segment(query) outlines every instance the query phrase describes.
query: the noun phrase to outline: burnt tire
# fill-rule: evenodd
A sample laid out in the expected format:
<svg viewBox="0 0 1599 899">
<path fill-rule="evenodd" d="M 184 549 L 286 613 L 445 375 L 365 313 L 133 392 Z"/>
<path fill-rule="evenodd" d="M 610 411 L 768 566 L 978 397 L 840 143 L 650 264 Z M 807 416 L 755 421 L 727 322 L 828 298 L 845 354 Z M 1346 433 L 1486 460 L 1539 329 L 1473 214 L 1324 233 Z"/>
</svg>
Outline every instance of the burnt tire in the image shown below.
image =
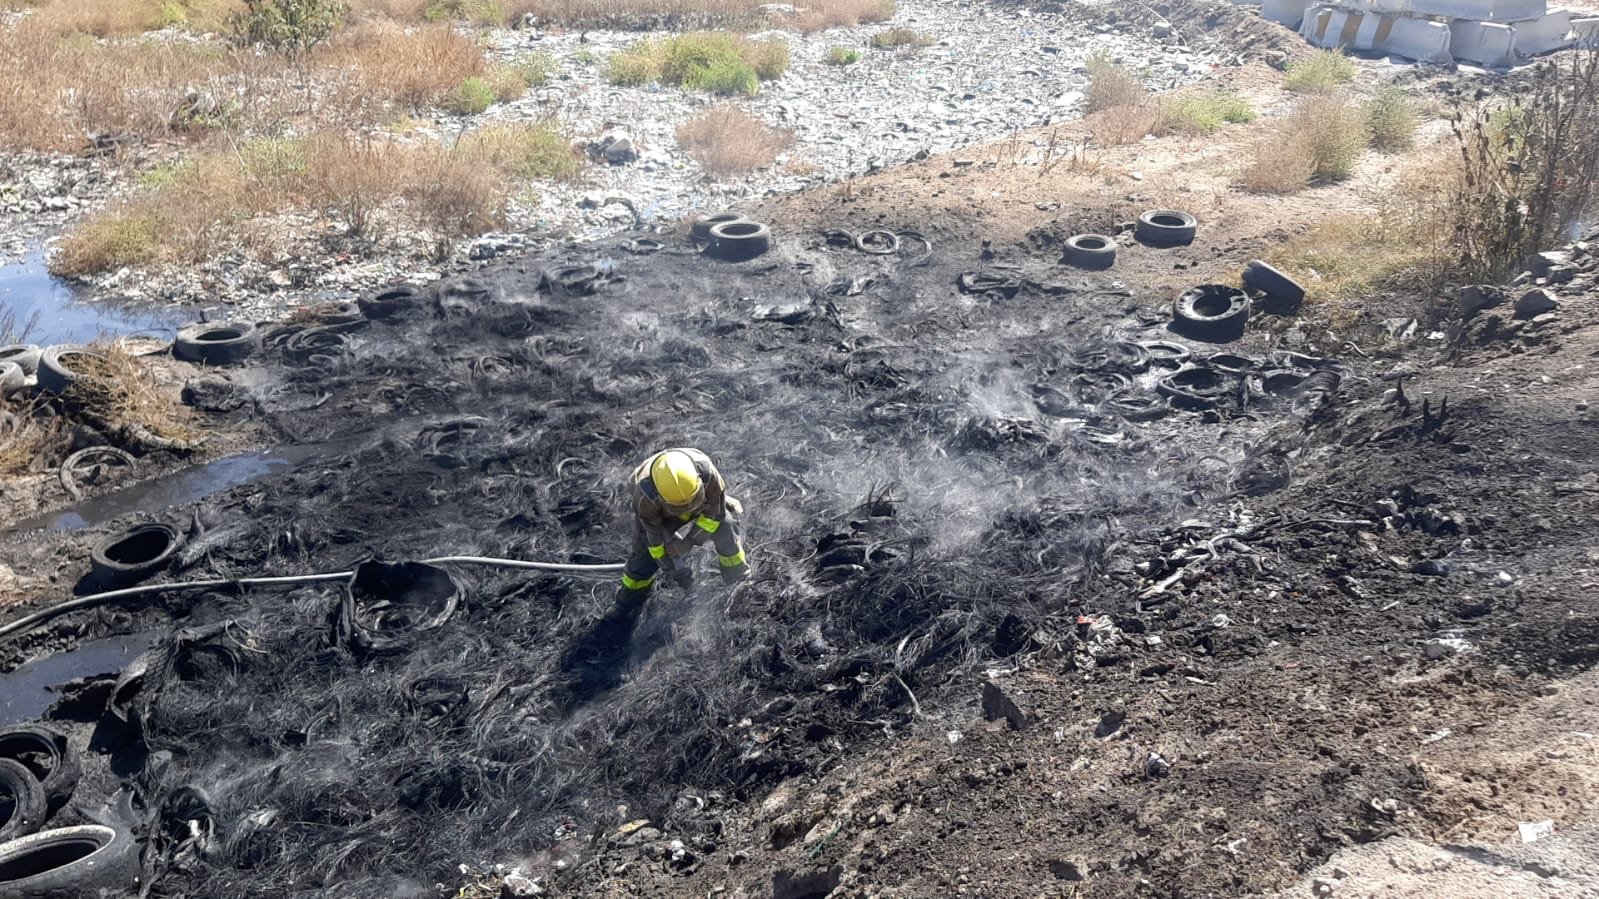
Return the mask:
<svg viewBox="0 0 1599 899">
<path fill-rule="evenodd" d="M 1215 407 L 1228 393 L 1235 381 L 1232 377 L 1206 367 L 1190 366 L 1160 379 L 1157 383 L 1157 389 L 1168 401 L 1171 407 L 1190 410 L 1203 410 Z"/>
<path fill-rule="evenodd" d="M 1197 234 L 1197 219 L 1189 213 L 1173 210 L 1149 210 L 1138 216 L 1134 231 L 1135 238 L 1149 246 L 1170 247 L 1191 244 Z"/>
<path fill-rule="evenodd" d="M 16 839 L 34 833 L 42 826 L 48 813 L 46 795 L 36 775 L 21 762 L 8 759 L 0 759 L 0 841 Z M 0 896 L 11 896 L 4 889 L 4 884 L 0 881 Z"/>
<path fill-rule="evenodd" d="M 31 772 L 43 791 L 49 812 L 57 810 L 71 798 L 79 779 L 81 771 L 76 749 L 71 746 L 66 735 L 43 725 L 23 724 L 0 729 L 0 761 L 12 761 L 22 765 Z"/>
<path fill-rule="evenodd" d="M 101 584 L 112 587 L 127 586 L 143 580 L 164 569 L 181 545 L 176 530 L 170 526 L 158 523 L 147 523 L 107 537 L 95 546 L 91 555 L 91 570 Z"/>
<path fill-rule="evenodd" d="M 770 232 L 766 224 L 745 220 L 730 222 L 723 222 L 714 226 L 709 233 L 711 241 L 708 251 L 714 258 L 731 262 L 745 261 L 756 258 L 769 250 L 771 245 Z"/>
<path fill-rule="evenodd" d="M 1176 369 L 1183 367 L 1191 357 L 1191 351 L 1182 344 L 1171 341 L 1152 340 L 1139 342 L 1141 346 L 1148 352 L 1150 359 L 1150 365 L 1157 368 Z"/>
<path fill-rule="evenodd" d="M 418 306 L 421 300 L 422 292 L 412 285 L 396 285 L 375 291 L 356 300 L 357 307 L 367 319 L 376 320 L 391 317 Z"/>
<path fill-rule="evenodd" d="M 345 587 L 340 605 L 334 613 L 338 639 L 359 654 L 387 654 L 407 651 L 428 632 L 444 625 L 457 609 L 462 593 L 460 585 L 446 569 L 420 562 L 388 562 L 369 560 L 357 565 Z"/>
<path fill-rule="evenodd" d="M 1105 235 L 1091 234 L 1079 234 L 1066 239 L 1061 262 L 1074 267 L 1091 270 L 1103 270 L 1114 266 L 1118 247 L 1114 239 Z"/>
<path fill-rule="evenodd" d="M 90 824 L 46 830 L 0 844 L 0 895 L 12 899 L 77 899 L 81 897 L 102 895 L 121 896 L 131 894 L 141 870 L 137 846 L 131 833 L 123 829 L 97 824 Z"/>
<path fill-rule="evenodd" d="M 1281 271 L 1261 260 L 1253 260 L 1244 268 L 1241 279 L 1246 288 L 1259 291 L 1263 296 L 1260 306 L 1263 312 L 1276 315 L 1292 315 L 1298 311 L 1306 295 L 1305 289 Z"/>
<path fill-rule="evenodd" d="M 747 221 L 742 214 L 724 211 L 696 217 L 691 227 L 691 237 L 696 240 L 703 241 L 711 241 L 711 232 L 716 226 L 721 224 Z"/>
<path fill-rule="evenodd" d="M 218 323 L 195 323 L 180 329 L 173 345 L 173 355 L 181 360 L 212 365 L 225 365 L 237 363 L 253 354 L 260 345 L 260 338 L 256 326 L 249 322 L 222 322 Z"/>
<path fill-rule="evenodd" d="M 25 374 L 31 375 L 37 372 L 42 350 L 38 345 L 28 344 L 13 344 L 0 347 L 0 363 L 9 362 L 17 364 Z"/>
<path fill-rule="evenodd" d="M 105 356 L 81 346 L 58 345 L 43 349 L 39 360 L 38 375 L 38 386 L 42 391 L 59 394 L 64 393 L 77 381 L 95 378 L 85 371 L 85 365 L 105 365 L 108 361 Z"/>
<path fill-rule="evenodd" d="M 1129 422 L 1146 422 L 1163 418 L 1171 409 L 1163 396 L 1145 394 L 1132 390 L 1125 390 L 1109 398 L 1101 407 L 1106 412 Z"/>
<path fill-rule="evenodd" d="M 854 238 L 855 247 L 862 252 L 873 255 L 891 255 L 898 251 L 900 243 L 899 237 L 892 232 L 878 229 L 863 232 Z"/>
<path fill-rule="evenodd" d="M 24 371 L 17 363 L 8 361 L 0 361 L 0 397 L 8 396 L 23 389 L 26 384 L 26 375 Z"/>
<path fill-rule="evenodd" d="M 1182 293 L 1174 303 L 1172 330 L 1191 338 L 1216 343 L 1226 343 L 1242 337 L 1247 323 L 1250 306 L 1248 296 L 1242 290 L 1228 286 L 1211 284 L 1193 287 Z"/>
</svg>

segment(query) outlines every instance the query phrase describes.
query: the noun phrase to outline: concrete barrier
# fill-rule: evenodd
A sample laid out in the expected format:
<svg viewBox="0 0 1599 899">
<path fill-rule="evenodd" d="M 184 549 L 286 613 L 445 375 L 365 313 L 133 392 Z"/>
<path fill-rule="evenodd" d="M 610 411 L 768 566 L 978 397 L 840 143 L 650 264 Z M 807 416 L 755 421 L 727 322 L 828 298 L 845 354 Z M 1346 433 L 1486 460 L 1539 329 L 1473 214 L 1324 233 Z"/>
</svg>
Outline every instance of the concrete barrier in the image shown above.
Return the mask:
<svg viewBox="0 0 1599 899">
<path fill-rule="evenodd" d="M 1306 12 L 1310 5 L 1310 0 L 1263 0 L 1261 11 L 1261 15 L 1269 20 L 1297 29 L 1305 18 Z"/>
<path fill-rule="evenodd" d="M 1572 22 L 1569 12 L 1562 11 L 1534 20 L 1514 23 L 1515 40 L 1514 47 L 1516 54 L 1523 57 L 1537 56 L 1571 44 Z"/>
<path fill-rule="evenodd" d="M 1449 26 L 1440 22 L 1401 16 L 1391 17 L 1388 32 L 1376 47 L 1380 51 L 1422 62 L 1437 63 L 1451 62 L 1453 58 L 1450 51 L 1451 35 Z"/>
<path fill-rule="evenodd" d="M 1482 20 L 1504 22 L 1535 19 L 1545 16 L 1548 12 L 1546 0 L 1401 0 L 1405 9 L 1391 11 L 1406 12 L 1418 16 L 1437 16 L 1459 19 Z"/>
<path fill-rule="evenodd" d="M 1311 43 L 1322 48 L 1354 47 L 1366 16 L 1361 13 L 1335 7 L 1321 6 L 1308 12 L 1299 32 Z"/>
<path fill-rule="evenodd" d="M 1449 25 L 1451 36 L 1450 51 L 1456 59 L 1487 66 L 1507 66 L 1515 61 L 1514 43 L 1515 31 L 1511 26 L 1505 24 L 1462 20 L 1454 20 Z"/>
<path fill-rule="evenodd" d="M 1577 18 L 1572 20 L 1573 36 L 1574 43 L 1583 46 L 1599 46 L 1599 17 L 1592 18 Z"/>
</svg>

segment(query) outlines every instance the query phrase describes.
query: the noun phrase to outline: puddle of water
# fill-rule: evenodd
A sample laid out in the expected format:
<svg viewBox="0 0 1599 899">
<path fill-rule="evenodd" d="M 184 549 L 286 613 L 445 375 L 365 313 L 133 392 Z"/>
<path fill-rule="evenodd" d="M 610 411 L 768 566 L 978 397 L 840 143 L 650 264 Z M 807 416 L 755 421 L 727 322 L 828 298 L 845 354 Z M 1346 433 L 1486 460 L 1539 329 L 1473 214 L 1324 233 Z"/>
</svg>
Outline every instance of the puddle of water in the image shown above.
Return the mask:
<svg viewBox="0 0 1599 899">
<path fill-rule="evenodd" d="M 11 527 L 10 531 L 79 529 L 93 526 L 134 511 L 154 512 L 161 509 L 192 503 L 218 492 L 256 480 L 273 472 L 298 465 L 311 456 L 318 448 L 307 446 L 248 453 L 221 458 L 206 464 L 186 469 L 90 499 L 68 509 L 23 521 Z"/>
<path fill-rule="evenodd" d="M 29 254 L 20 262 L 0 267 L 0 331 L 5 331 L 3 319 L 9 315 L 16 339 L 42 345 L 86 342 L 99 337 L 111 337 L 150 331 L 170 335 L 187 318 L 175 310 L 138 310 L 109 305 L 81 302 L 73 288 L 48 273 L 41 248 Z"/>
<path fill-rule="evenodd" d="M 118 673 L 137 656 L 151 647 L 162 635 L 155 632 L 138 634 L 115 636 L 85 643 L 72 650 L 45 657 L 21 666 L 11 673 L 0 676 L 0 727 L 36 720 L 59 698 L 55 688 L 79 678 Z"/>
</svg>

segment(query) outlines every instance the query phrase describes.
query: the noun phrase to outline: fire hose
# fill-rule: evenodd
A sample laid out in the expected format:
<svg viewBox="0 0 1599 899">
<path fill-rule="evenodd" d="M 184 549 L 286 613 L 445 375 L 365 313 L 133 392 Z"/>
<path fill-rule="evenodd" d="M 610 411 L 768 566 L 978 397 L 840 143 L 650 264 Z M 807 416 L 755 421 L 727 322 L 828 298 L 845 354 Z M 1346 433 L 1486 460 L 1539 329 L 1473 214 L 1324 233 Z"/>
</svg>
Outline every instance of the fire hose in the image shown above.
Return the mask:
<svg viewBox="0 0 1599 899">
<path fill-rule="evenodd" d="M 226 587 L 280 587 L 350 579 L 354 574 L 353 570 L 290 576 L 216 579 L 146 585 L 87 595 L 66 601 L 24 617 L 0 627 L 0 640 L 15 633 L 29 630 L 60 615 L 125 598 L 194 589 L 210 589 Z M 614 572 L 624 569 L 623 563 L 589 564 L 542 562 L 477 556 L 448 556 L 422 560 L 426 564 L 454 564 L 477 565 L 505 568 L 571 572 Z"/>
</svg>

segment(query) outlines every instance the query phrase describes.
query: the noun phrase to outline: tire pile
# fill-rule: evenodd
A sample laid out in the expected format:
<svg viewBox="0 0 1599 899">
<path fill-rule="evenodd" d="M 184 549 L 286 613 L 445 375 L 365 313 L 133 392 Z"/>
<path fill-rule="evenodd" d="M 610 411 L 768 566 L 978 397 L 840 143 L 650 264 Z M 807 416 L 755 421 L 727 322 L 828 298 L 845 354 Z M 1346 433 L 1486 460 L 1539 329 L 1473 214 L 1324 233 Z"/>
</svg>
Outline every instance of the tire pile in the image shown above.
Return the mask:
<svg viewBox="0 0 1599 899">
<path fill-rule="evenodd" d="M 754 265 L 731 260 L 717 240 L 760 246 L 760 233 L 731 217 L 657 248 L 645 234 L 513 262 L 423 287 L 392 284 L 307 321 L 193 334 L 202 344 L 255 345 L 249 402 L 296 442 L 338 441 L 324 457 L 202 504 L 209 535 L 133 529 L 105 537 L 99 553 L 124 582 L 355 570 L 350 581 L 267 591 L 207 591 L 68 624 L 91 636 L 106 622 L 179 629 L 77 703 L 72 739 L 102 746 L 136 799 L 132 834 L 145 843 L 141 877 L 153 896 L 396 896 L 458 876 L 460 864 L 570 852 L 620 804 L 683 838 L 700 858 L 720 850 L 719 811 L 823 764 L 832 744 L 883 739 L 969 683 L 964 674 L 1048 635 L 1065 667 L 1087 657 L 1067 597 L 1157 631 L 1164 619 L 1133 607 L 1137 559 L 1158 549 L 1160 529 L 1227 497 L 1236 463 L 1277 426 L 1296 428 L 1340 384 L 1335 362 L 1265 345 L 1227 353 L 1164 330 L 1163 299 L 1088 290 L 1069 304 L 1030 277 L 976 271 L 970 293 L 955 286 L 973 254 L 942 251 L 917 232 L 853 226 L 767 245 Z M 658 590 L 635 641 L 607 639 L 599 623 L 616 585 L 561 575 L 474 571 L 469 577 L 406 561 L 455 554 L 613 562 L 627 550 L 621 485 L 651 448 L 702 441 L 749 512 L 752 580 L 712 599 Z M 1127 664 L 1137 650 L 1124 648 L 1101 664 Z"/>
</svg>

